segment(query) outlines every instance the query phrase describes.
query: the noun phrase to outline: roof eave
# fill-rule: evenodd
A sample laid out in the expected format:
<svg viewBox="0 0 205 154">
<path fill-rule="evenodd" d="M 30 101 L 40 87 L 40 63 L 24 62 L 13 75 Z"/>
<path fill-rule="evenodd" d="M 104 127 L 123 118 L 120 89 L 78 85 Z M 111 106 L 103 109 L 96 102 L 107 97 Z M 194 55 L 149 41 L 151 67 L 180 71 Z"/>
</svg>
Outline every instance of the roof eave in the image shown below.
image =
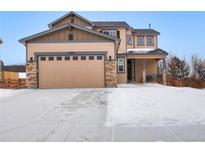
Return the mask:
<svg viewBox="0 0 205 154">
<path fill-rule="evenodd" d="M 50 23 L 48 25 L 49 28 L 52 28 L 52 25 L 56 23 L 66 17 L 72 14 L 73 14 L 80 18 L 88 23 L 92 26 L 93 26 L 93 23 L 87 19 L 76 13 L 73 11 L 71 11 L 66 14 L 57 19 Z"/>
<path fill-rule="evenodd" d="M 117 43 L 119 43 L 119 39 L 117 38 L 111 37 L 105 34 L 95 31 L 81 27 L 74 24 L 67 24 L 56 28 L 47 30 L 33 35 L 20 39 L 19 42 L 25 45 L 26 45 L 26 41 L 29 41 L 30 40 L 46 34 L 57 31 L 58 30 L 65 28 L 69 26 L 75 27 L 75 28 L 83 30 L 97 35 L 104 37 L 108 39 L 113 40 Z"/>
</svg>

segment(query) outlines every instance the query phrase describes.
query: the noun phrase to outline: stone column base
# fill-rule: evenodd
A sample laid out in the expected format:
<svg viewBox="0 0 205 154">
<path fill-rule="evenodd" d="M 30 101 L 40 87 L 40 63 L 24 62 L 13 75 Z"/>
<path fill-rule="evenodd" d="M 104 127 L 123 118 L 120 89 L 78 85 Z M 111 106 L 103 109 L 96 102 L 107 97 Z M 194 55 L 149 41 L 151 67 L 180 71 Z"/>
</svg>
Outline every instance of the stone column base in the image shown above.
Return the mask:
<svg viewBox="0 0 205 154">
<path fill-rule="evenodd" d="M 116 87 L 117 85 L 117 66 L 116 61 L 111 61 L 107 60 L 106 62 L 105 60 L 105 86 L 108 87 Z"/>
<path fill-rule="evenodd" d="M 29 88 L 37 88 L 37 66 L 36 62 L 28 62 L 26 65 L 26 76 L 27 74 L 26 81 L 26 87 Z"/>
</svg>

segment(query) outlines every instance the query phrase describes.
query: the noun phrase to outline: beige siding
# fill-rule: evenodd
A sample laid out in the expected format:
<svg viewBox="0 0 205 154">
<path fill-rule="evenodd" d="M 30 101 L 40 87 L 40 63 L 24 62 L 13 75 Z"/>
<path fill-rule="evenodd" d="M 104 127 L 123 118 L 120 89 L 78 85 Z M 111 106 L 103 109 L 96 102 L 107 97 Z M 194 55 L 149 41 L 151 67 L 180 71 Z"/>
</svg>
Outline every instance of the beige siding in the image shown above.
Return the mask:
<svg viewBox="0 0 205 154">
<path fill-rule="evenodd" d="M 53 27 L 55 27 L 70 23 L 71 23 L 71 18 L 74 18 L 74 24 L 75 24 L 87 27 L 92 26 L 90 24 L 80 18 L 76 16 L 72 17 L 70 16 L 68 16 L 64 18 L 53 25 Z"/>
<path fill-rule="evenodd" d="M 146 74 L 158 75 L 157 74 L 157 61 L 153 59 L 146 59 L 145 62 L 145 66 Z M 142 79 L 143 75 L 142 77 L 143 67 L 143 60 L 141 59 L 136 59 L 135 62 L 135 77 L 136 81 L 140 83 L 142 82 Z"/>
<path fill-rule="evenodd" d="M 114 57 L 114 42 L 102 42 L 98 43 L 29 43 L 27 44 L 28 60 L 32 57 L 34 58 L 34 53 L 37 52 L 89 52 L 104 51 L 108 52 L 107 59 L 110 55 L 113 59 Z"/>
<path fill-rule="evenodd" d="M 103 40 L 111 41 L 106 38 L 93 34 L 86 32 L 75 28 L 71 29 L 73 30 L 67 28 L 51 33 L 48 34 L 37 38 L 35 38 L 29 41 L 29 42 L 33 42 L 48 41 L 68 41 L 68 34 L 71 33 L 72 33 L 74 37 L 74 41 L 105 41 Z"/>
<path fill-rule="evenodd" d="M 95 30 L 99 32 L 100 31 L 106 29 L 115 29 L 119 31 L 120 33 L 120 45 L 118 51 L 118 53 L 126 53 L 127 46 L 126 48 L 127 44 L 126 39 L 126 28 L 116 27 L 108 27 L 106 28 L 95 28 Z"/>
</svg>

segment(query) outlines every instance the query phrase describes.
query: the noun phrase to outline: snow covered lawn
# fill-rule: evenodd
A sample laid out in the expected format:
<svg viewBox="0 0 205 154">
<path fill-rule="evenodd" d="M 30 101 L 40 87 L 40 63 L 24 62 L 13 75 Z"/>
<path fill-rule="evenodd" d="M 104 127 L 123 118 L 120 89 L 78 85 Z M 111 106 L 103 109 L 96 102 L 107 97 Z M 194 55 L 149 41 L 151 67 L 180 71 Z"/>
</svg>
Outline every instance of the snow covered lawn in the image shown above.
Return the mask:
<svg viewBox="0 0 205 154">
<path fill-rule="evenodd" d="M 121 85 L 117 88 L 87 89 L 30 89 L 20 90 L 0 89 L 0 141 L 205 141 L 205 90 L 201 90 L 189 88 L 182 88 L 168 87 L 156 84 L 132 85 Z"/>
<path fill-rule="evenodd" d="M 205 89 L 202 90 L 190 88 L 184 88 L 170 87 L 157 84 L 133 85 L 122 84 L 122 85 L 117 86 L 122 88 L 111 89 L 112 93 L 108 97 L 107 125 L 110 126 L 120 125 L 123 126 L 158 126 L 181 125 L 192 125 L 205 124 Z"/>
<path fill-rule="evenodd" d="M 0 89 L 0 99 L 6 97 L 14 95 L 19 93 L 25 91 L 25 89 L 18 90 L 12 89 Z"/>
</svg>

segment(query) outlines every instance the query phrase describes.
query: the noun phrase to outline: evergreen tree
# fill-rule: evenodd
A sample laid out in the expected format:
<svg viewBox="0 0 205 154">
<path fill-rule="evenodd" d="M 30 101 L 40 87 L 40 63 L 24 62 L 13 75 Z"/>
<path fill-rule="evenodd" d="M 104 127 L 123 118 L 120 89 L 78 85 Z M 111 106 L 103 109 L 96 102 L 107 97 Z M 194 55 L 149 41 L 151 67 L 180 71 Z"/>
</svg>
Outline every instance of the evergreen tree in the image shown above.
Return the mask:
<svg viewBox="0 0 205 154">
<path fill-rule="evenodd" d="M 186 79 L 188 78 L 190 73 L 190 69 L 189 65 L 185 60 L 181 60 L 177 57 L 175 56 L 171 56 L 168 62 L 168 73 L 172 78 L 182 80 L 182 79 Z"/>
</svg>

